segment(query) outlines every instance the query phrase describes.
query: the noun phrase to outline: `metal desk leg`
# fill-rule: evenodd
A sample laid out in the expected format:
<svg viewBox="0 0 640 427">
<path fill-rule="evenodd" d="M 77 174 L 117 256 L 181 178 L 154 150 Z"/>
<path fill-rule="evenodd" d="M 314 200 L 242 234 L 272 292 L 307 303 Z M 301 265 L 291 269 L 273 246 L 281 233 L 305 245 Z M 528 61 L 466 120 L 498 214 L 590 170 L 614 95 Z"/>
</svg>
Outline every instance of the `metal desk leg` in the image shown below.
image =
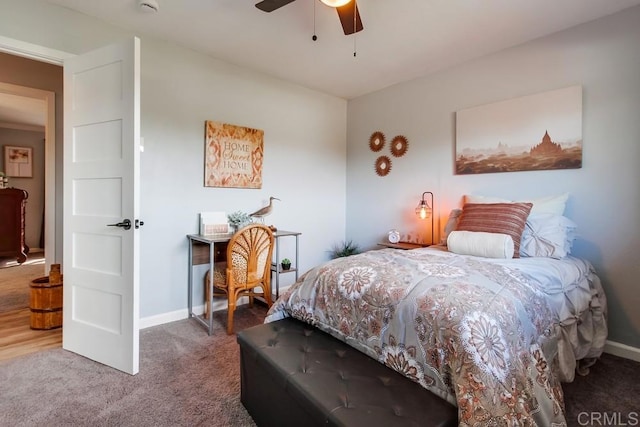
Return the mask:
<svg viewBox="0 0 640 427">
<path fill-rule="evenodd" d="M 280 262 L 279 249 L 278 238 L 275 239 L 276 255 L 275 271 L 276 275 L 276 301 L 279 297 L 279 286 L 280 266 Z"/>
<path fill-rule="evenodd" d="M 296 255 L 295 274 L 295 279 L 297 283 L 299 271 L 299 244 L 298 246 L 299 240 L 299 235 L 297 235 L 295 236 L 296 242 Z"/>
<path fill-rule="evenodd" d="M 191 238 L 188 238 L 188 318 L 193 317 L 193 295 L 192 297 L 193 289 L 193 274 L 192 270 L 193 266 L 193 250 L 192 248 L 193 242 Z"/>
<path fill-rule="evenodd" d="M 209 265 L 210 269 L 209 280 L 207 284 L 209 288 L 209 298 L 208 305 L 209 309 L 208 330 L 208 335 L 212 335 L 213 331 L 213 311 L 212 307 L 213 299 L 213 292 L 214 270 L 214 258 L 215 250 L 214 252 L 215 244 L 212 242 L 210 245 L 210 251 L 209 258 L 210 262 Z"/>
</svg>

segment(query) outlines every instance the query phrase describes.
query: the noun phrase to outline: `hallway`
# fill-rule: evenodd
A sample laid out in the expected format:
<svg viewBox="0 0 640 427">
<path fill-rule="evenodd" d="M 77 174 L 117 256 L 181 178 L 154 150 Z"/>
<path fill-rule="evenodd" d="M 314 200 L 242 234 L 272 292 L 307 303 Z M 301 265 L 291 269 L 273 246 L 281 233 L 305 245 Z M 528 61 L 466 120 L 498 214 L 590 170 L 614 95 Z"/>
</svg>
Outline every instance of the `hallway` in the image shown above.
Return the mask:
<svg viewBox="0 0 640 427">
<path fill-rule="evenodd" d="M 0 258 L 0 361 L 9 359 L 19 356 L 48 349 L 61 347 L 62 341 L 62 328 L 47 330 L 34 330 L 30 329 L 29 288 L 32 280 L 46 275 L 44 271 L 44 252 L 30 253 L 27 261 L 19 266 L 14 259 Z"/>
</svg>

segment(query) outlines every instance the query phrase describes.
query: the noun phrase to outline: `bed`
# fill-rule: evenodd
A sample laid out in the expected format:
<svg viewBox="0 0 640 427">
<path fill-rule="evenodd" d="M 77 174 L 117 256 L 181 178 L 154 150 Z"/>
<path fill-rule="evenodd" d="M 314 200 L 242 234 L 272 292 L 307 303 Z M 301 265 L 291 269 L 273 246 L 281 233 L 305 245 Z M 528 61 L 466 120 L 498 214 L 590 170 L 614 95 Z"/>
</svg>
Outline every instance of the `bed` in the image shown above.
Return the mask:
<svg viewBox="0 0 640 427">
<path fill-rule="evenodd" d="M 585 373 L 602 352 L 606 338 L 606 299 L 599 280 L 590 262 L 569 255 L 571 227 L 564 226 L 557 245 L 549 242 L 549 234 L 542 229 L 550 224 L 546 216 L 541 229 L 535 222 L 533 213 L 529 204 L 520 215 L 519 248 L 510 250 L 512 256 L 486 257 L 487 245 L 478 244 L 482 231 L 471 232 L 476 241 L 462 249 L 448 238 L 449 246 L 441 245 L 412 250 L 380 249 L 330 261 L 308 271 L 279 298 L 269 311 L 265 323 L 292 316 L 330 334 L 414 381 L 458 407 L 458 425 L 517 425 L 566 426 L 561 382 L 573 381 L 575 371 Z M 449 238 L 464 231 L 465 212 L 472 212 L 473 204 L 465 204 Z M 491 206 L 490 216 L 502 224 L 506 221 L 492 209 L 505 210 L 499 203 L 485 203 Z M 510 242 L 508 230 L 502 234 L 502 244 Z M 514 246 L 506 245 L 505 254 Z M 553 249 L 561 252 L 551 256 Z"/>
</svg>

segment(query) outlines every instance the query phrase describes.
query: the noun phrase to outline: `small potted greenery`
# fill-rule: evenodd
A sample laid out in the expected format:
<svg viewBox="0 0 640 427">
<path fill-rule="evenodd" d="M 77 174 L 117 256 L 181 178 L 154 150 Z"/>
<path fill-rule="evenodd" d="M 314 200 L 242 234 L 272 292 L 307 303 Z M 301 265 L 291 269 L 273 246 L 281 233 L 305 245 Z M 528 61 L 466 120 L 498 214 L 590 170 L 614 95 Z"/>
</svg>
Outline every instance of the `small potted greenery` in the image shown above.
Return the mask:
<svg viewBox="0 0 640 427">
<path fill-rule="evenodd" d="M 347 257 L 353 255 L 359 254 L 361 251 L 359 246 L 351 240 L 343 241 L 337 244 L 335 244 L 329 252 L 330 258 L 334 259 L 342 257 Z"/>
<path fill-rule="evenodd" d="M 291 266 L 291 261 L 287 258 L 285 258 L 281 260 L 281 266 L 283 270 L 290 270 Z"/>
<path fill-rule="evenodd" d="M 235 233 L 237 231 L 252 222 L 252 218 L 247 213 L 240 211 L 236 211 L 227 215 L 229 224 Z"/>
</svg>

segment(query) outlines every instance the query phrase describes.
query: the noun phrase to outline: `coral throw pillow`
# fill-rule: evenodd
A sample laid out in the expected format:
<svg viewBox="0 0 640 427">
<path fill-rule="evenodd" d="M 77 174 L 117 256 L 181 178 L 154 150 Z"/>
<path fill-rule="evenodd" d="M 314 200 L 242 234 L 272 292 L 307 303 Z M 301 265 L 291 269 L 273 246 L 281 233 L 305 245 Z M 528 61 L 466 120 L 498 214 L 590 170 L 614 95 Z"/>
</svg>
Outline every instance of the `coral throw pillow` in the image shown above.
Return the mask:
<svg viewBox="0 0 640 427">
<path fill-rule="evenodd" d="M 532 208 L 532 203 L 495 203 L 481 204 L 467 203 L 463 207 L 456 229 L 460 231 L 468 231 L 506 234 L 512 237 L 514 245 L 514 252 L 513 257 L 518 258 L 520 254 L 520 244 L 527 218 Z"/>
</svg>

